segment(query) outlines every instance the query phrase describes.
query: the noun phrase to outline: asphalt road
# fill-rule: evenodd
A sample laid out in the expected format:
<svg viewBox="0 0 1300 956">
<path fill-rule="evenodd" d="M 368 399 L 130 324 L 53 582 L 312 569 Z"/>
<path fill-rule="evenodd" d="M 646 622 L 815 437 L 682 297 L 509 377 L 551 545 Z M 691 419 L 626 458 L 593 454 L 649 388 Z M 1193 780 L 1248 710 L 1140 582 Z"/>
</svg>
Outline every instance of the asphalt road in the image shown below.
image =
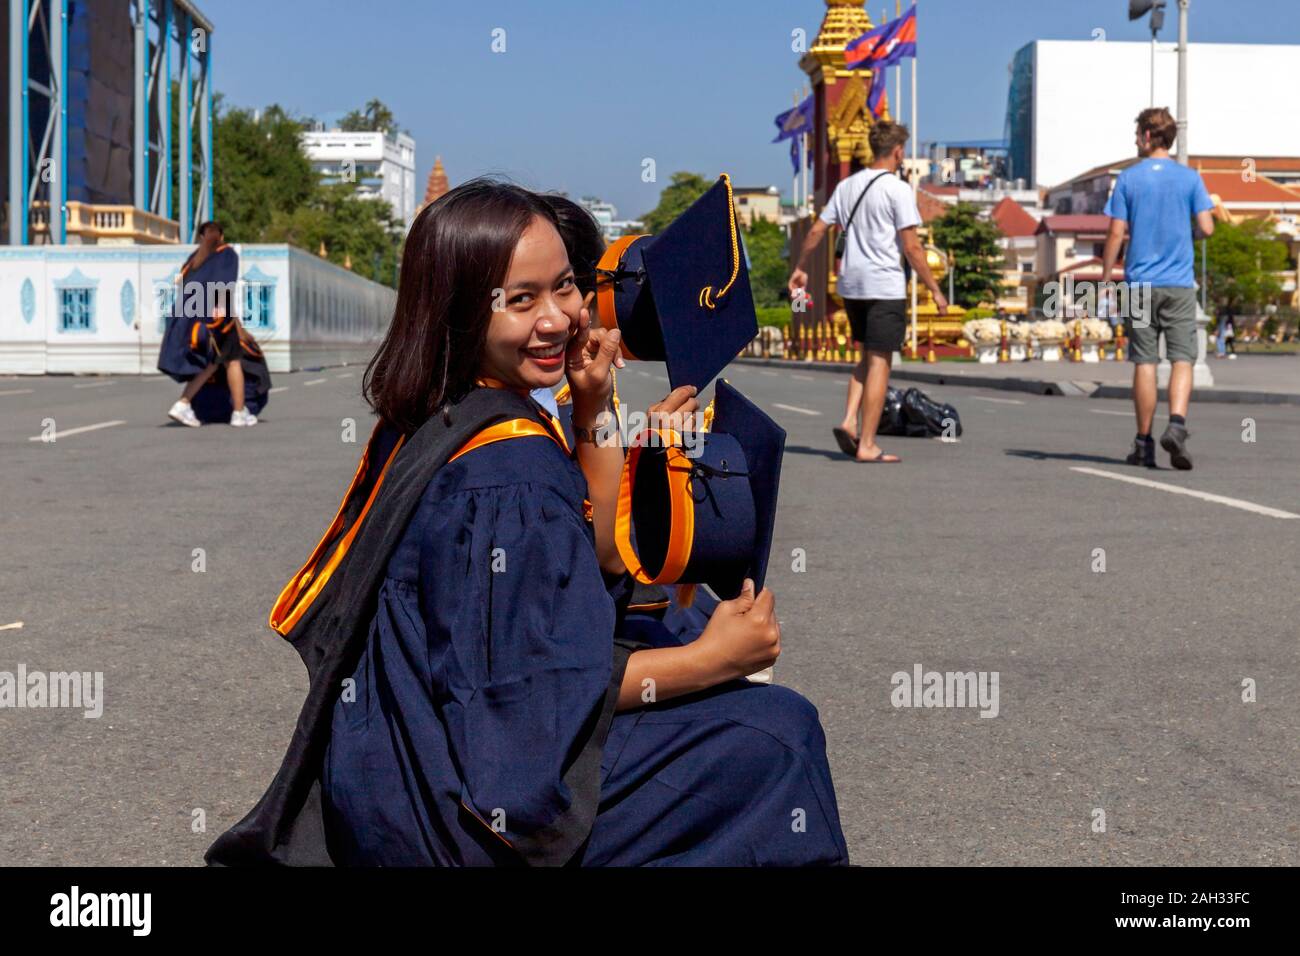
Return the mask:
<svg viewBox="0 0 1300 956">
<path fill-rule="evenodd" d="M 1196 470 L 1145 472 L 1122 464 L 1134 428 L 1124 403 L 935 386 L 926 391 L 959 407 L 966 430 L 960 442 L 895 438 L 881 443 L 905 461 L 889 467 L 855 465 L 835 449 L 829 430 L 843 413 L 843 374 L 733 366 L 725 375 L 789 429 L 770 582 L 785 636 L 775 679 L 809 696 L 823 716 L 842 822 L 856 864 L 1300 864 L 1300 656 L 1296 615 L 1300 522 L 1270 512 L 1300 513 L 1300 417 L 1293 408 L 1194 404 L 1190 423 Z M 0 864 L 198 864 L 205 846 L 259 797 L 281 758 L 307 682 L 294 651 L 265 627 L 268 608 L 332 517 L 370 429 L 356 368 L 275 376 L 278 390 L 258 427 L 182 429 L 164 417 L 178 390 L 172 382 L 126 378 L 0 378 L 0 671 L 103 671 L 104 712 L 97 720 L 68 709 L 0 709 Z M 977 708 L 894 708 L 892 674 L 924 670 L 999 673 L 997 717 L 982 718 Z M 661 366 L 635 364 L 619 376 L 623 401 L 641 408 L 668 390 Z M 356 419 L 357 443 L 341 441 L 344 419 Z M 1256 442 L 1242 442 L 1243 418 L 1254 419 Z M 53 418 L 56 441 L 33 441 Z M 194 548 L 204 548 L 206 571 L 194 572 Z M 1243 680 L 1252 680 L 1257 700 L 1243 703 Z M 792 570 L 795 548 L 806 553 L 806 570 Z M 1173 493 L 1170 488 L 1221 496 L 1231 502 Z"/>
</svg>

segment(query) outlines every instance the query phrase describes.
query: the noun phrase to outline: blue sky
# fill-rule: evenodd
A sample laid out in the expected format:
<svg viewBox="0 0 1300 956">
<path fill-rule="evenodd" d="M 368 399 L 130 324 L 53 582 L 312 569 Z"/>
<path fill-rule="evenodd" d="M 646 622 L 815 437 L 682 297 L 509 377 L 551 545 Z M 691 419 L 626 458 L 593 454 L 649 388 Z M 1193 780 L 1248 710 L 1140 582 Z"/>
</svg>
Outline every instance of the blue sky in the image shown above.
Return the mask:
<svg viewBox="0 0 1300 956">
<path fill-rule="evenodd" d="M 453 184 L 485 172 L 505 175 L 524 185 L 609 199 L 630 219 L 652 208 L 673 171 L 688 169 L 711 177 L 725 170 L 740 185 L 776 185 L 788 194 L 791 169 L 785 144 L 771 144 L 774 114 L 788 107 L 805 78 L 791 49 L 791 31 L 801 27 L 814 37 L 825 9 L 823 0 L 374 0 L 197 0 L 216 27 L 213 43 L 215 87 L 233 104 L 254 107 L 278 103 L 296 113 L 331 119 L 375 96 L 385 101 L 417 141 L 418 199 L 436 154 L 441 156 Z M 1148 27 L 1127 22 L 1127 0 L 921 0 L 919 8 L 919 128 L 921 140 L 1001 137 L 1010 61 L 1016 49 L 1035 39 L 1090 39 L 1099 27 L 1109 40 L 1148 40 Z M 1191 0 L 1190 37 L 1192 41 L 1300 43 L 1299 0 Z M 1177 0 L 1170 0 L 1161 41 L 1176 41 Z M 642 182 L 642 162 L 654 158 L 659 182 Z M 894 0 L 867 0 L 875 23 Z M 505 53 L 492 52 L 493 30 L 504 29 Z M 1080 104 L 1086 104 L 1086 78 L 1080 78 Z"/>
</svg>

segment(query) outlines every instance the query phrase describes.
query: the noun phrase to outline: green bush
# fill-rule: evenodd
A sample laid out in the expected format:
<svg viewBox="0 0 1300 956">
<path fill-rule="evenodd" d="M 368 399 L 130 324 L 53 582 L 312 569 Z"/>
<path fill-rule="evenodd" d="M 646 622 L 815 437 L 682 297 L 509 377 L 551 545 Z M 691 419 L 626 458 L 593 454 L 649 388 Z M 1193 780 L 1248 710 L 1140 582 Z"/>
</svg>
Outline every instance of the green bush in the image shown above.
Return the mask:
<svg viewBox="0 0 1300 956">
<path fill-rule="evenodd" d="M 792 318 L 791 311 L 788 305 L 761 307 L 756 308 L 757 319 L 759 327 L 768 326 L 775 326 L 782 329 L 783 333 L 788 331 Z"/>
</svg>

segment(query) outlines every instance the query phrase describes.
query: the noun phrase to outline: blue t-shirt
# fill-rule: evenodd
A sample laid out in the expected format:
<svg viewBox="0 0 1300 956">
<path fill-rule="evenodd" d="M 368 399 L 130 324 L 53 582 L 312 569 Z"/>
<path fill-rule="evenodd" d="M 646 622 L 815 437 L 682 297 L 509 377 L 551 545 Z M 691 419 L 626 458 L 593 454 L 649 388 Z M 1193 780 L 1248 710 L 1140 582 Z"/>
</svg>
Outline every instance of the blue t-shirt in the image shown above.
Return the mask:
<svg viewBox="0 0 1300 956">
<path fill-rule="evenodd" d="M 1200 174 L 1170 158 L 1145 158 L 1122 172 L 1104 209 L 1105 214 L 1128 223 L 1128 249 L 1125 259 L 1125 277 L 1126 281 L 1150 283 L 1154 287 L 1195 287 L 1192 219 L 1196 213 L 1211 210 L 1213 206 Z"/>
</svg>

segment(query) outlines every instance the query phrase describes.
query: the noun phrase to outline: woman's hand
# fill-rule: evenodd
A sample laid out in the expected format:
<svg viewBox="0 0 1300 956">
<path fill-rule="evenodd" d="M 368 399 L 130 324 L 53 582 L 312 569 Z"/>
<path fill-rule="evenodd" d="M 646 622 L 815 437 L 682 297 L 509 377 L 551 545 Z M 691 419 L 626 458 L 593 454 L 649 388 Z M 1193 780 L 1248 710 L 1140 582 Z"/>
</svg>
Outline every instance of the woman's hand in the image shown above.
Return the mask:
<svg viewBox="0 0 1300 956">
<path fill-rule="evenodd" d="M 692 385 L 684 385 L 673 390 L 662 400 L 648 407 L 650 428 L 671 428 L 679 434 L 689 431 L 696 431 L 692 417 L 699 409 L 699 403 L 696 397 L 697 389 Z"/>
<path fill-rule="evenodd" d="M 691 646 L 700 656 L 700 664 L 716 683 L 753 674 L 773 665 L 780 653 L 780 626 L 774 613 L 774 594 L 767 587 L 755 597 L 753 580 L 746 579 L 741 593 L 737 598 L 719 603 L 701 635 Z"/>
<path fill-rule="evenodd" d="M 612 392 L 611 365 L 621 369 L 625 364 L 620 354 L 620 333 L 619 329 L 591 331 L 589 305 L 595 293 L 588 293 L 581 308 L 577 332 L 570 339 L 566 352 L 566 374 L 570 388 L 574 424 L 589 427 L 609 403 Z"/>
</svg>

